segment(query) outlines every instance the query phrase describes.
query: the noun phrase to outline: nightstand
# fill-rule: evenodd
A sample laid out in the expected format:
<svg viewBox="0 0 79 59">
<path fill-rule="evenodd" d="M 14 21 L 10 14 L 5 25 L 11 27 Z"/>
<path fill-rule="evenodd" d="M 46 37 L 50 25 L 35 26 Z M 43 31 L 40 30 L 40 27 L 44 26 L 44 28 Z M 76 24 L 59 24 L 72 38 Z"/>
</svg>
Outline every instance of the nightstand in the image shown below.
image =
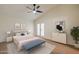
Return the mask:
<svg viewBox="0 0 79 59">
<path fill-rule="evenodd" d="M 7 41 L 6 39 L 7 42 L 12 42 L 12 37 L 7 37 Z"/>
<path fill-rule="evenodd" d="M 7 34 L 6 42 L 12 42 L 12 36 L 10 31 L 8 31 Z"/>
</svg>

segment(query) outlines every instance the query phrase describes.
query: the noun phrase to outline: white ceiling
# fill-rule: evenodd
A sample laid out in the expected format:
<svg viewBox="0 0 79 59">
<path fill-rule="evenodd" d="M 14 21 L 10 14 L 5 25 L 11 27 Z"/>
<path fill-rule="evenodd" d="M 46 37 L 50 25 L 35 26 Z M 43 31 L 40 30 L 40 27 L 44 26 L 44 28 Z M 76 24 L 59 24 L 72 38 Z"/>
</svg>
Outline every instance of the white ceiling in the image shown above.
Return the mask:
<svg viewBox="0 0 79 59">
<path fill-rule="evenodd" d="M 35 14 L 31 12 L 32 13 L 28 13 L 26 12 L 31 11 L 25 7 L 28 6 L 29 6 L 31 9 L 33 5 L 31 4 L 12 4 L 14 5 L 10 4 L 12 5 L 8 4 L 3 4 L 5 5 L 0 5 L 0 16 L 13 17 L 21 18 L 22 19 L 33 20 L 37 18 L 45 13 L 52 8 L 56 6 L 57 5 L 49 4 L 39 4 L 40 6 L 39 10 L 42 10 L 44 12 L 41 14 L 39 13 L 40 14 L 36 13 L 38 14 Z"/>
</svg>

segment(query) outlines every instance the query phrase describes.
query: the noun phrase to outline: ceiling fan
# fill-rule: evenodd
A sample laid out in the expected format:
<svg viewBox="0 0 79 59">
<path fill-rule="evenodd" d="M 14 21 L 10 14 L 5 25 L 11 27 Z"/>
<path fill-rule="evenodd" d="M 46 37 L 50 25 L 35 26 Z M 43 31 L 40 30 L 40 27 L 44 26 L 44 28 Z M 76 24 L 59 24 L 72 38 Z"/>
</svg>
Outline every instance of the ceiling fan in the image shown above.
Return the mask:
<svg viewBox="0 0 79 59">
<path fill-rule="evenodd" d="M 37 10 L 41 7 L 38 5 L 38 6 L 35 4 L 33 4 L 33 8 L 31 8 L 27 6 L 26 8 L 27 8 L 32 11 L 30 11 L 26 13 L 32 13 L 30 12 L 37 13 L 43 13 L 43 11 Z"/>
</svg>

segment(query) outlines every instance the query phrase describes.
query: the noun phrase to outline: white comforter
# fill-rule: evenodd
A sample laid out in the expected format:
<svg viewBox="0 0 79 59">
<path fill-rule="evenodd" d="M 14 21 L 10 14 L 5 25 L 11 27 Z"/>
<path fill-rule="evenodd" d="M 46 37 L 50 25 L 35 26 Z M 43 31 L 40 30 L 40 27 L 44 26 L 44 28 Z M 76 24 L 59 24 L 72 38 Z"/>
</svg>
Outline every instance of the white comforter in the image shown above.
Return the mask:
<svg viewBox="0 0 79 59">
<path fill-rule="evenodd" d="M 15 45 L 16 44 L 18 52 L 19 51 L 21 50 L 23 45 L 28 42 L 39 39 L 39 37 L 29 36 L 14 36 L 13 38 L 14 40 Z"/>
</svg>

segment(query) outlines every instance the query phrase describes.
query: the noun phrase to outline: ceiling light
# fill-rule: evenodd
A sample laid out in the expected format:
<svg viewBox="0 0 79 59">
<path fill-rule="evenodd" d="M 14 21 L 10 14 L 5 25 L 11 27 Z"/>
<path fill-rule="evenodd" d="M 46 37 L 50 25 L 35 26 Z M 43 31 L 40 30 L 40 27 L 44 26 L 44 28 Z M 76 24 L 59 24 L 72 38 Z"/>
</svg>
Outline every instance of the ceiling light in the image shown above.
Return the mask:
<svg viewBox="0 0 79 59">
<path fill-rule="evenodd" d="M 36 11 L 33 11 L 33 13 L 36 13 Z"/>
</svg>

